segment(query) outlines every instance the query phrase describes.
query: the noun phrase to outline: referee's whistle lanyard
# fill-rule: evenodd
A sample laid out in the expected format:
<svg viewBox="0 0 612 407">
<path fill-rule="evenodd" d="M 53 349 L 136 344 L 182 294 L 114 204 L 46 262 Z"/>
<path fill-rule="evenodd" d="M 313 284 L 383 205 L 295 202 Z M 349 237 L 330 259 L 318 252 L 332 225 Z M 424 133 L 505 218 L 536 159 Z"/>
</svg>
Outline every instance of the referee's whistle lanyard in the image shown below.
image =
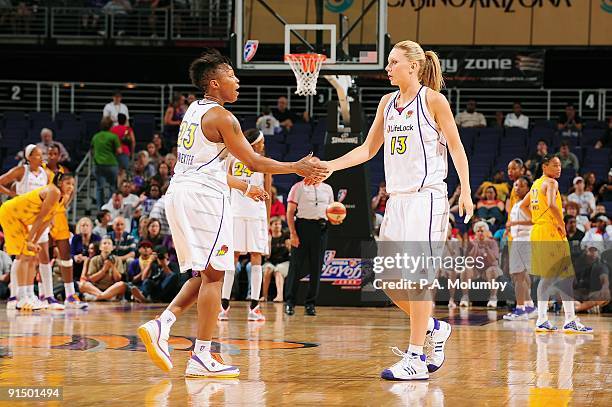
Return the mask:
<svg viewBox="0 0 612 407">
<path fill-rule="evenodd" d="M 318 202 L 317 191 L 316 184 L 314 187 L 313 185 L 315 196 L 315 206 L 318 206 Z"/>
</svg>

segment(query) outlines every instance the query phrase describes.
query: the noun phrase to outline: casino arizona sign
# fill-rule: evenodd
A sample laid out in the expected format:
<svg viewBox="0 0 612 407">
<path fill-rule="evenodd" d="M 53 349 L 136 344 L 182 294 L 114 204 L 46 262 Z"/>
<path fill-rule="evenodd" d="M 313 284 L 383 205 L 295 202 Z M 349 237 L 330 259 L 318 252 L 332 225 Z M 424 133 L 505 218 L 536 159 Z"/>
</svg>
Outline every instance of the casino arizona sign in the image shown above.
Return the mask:
<svg viewBox="0 0 612 407">
<path fill-rule="evenodd" d="M 410 6 L 417 12 L 425 8 L 435 8 L 438 6 L 448 6 L 456 8 L 466 7 L 471 8 L 478 6 L 481 8 L 495 8 L 502 9 L 508 13 L 515 12 L 517 7 L 528 8 L 542 7 L 546 4 L 550 4 L 554 7 L 560 7 L 564 5 L 568 7 L 572 7 L 571 0 L 388 0 L 388 7 L 401 7 Z"/>
</svg>

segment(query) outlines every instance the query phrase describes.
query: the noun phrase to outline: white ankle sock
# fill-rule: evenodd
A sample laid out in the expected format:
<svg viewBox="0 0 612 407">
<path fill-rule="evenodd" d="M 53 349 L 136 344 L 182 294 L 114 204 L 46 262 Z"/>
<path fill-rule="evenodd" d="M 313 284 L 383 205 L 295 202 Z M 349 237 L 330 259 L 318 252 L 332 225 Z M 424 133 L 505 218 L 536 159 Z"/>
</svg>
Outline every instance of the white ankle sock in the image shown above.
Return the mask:
<svg viewBox="0 0 612 407">
<path fill-rule="evenodd" d="M 65 293 L 66 298 L 68 298 L 74 295 L 75 293 L 74 282 L 69 282 L 71 283 L 64 283 Z"/>
<path fill-rule="evenodd" d="M 10 285 L 9 283 L 10 291 L 10 296 L 13 297 L 18 297 L 17 269 L 19 261 L 19 260 L 15 259 L 11 265 L 10 274 Z"/>
<path fill-rule="evenodd" d="M 411 344 L 409 344 L 408 351 L 410 353 L 414 353 L 420 355 L 424 354 L 423 353 L 423 346 L 419 346 Z"/>
<path fill-rule="evenodd" d="M 565 315 L 565 323 L 567 323 L 574 319 L 575 319 L 576 315 L 575 314 L 575 306 L 573 301 L 569 300 L 570 301 L 562 301 Z"/>
<path fill-rule="evenodd" d="M 262 280 L 263 276 L 262 267 L 261 265 L 252 265 L 251 270 L 251 299 L 257 301 L 259 300 L 262 284 Z"/>
<path fill-rule="evenodd" d="M 19 300 L 24 299 L 28 297 L 28 293 L 27 286 L 17 286 L 17 299 Z"/>
<path fill-rule="evenodd" d="M 517 308 L 518 309 L 525 310 L 525 307 L 527 306 L 523 305 L 517 305 L 516 309 Z"/>
<path fill-rule="evenodd" d="M 34 286 L 33 284 L 29 284 L 31 285 L 26 285 L 27 292 L 27 296 L 34 297 L 35 297 Z"/>
<path fill-rule="evenodd" d="M 533 309 L 534 305 L 534 303 L 531 299 L 530 301 L 525 301 L 525 306 L 530 307 L 532 307 Z"/>
<path fill-rule="evenodd" d="M 222 299 L 227 299 L 228 301 L 231 297 L 231 294 L 234 281 L 235 274 L 235 270 L 226 270 L 225 272 L 223 285 L 222 288 Z"/>
<path fill-rule="evenodd" d="M 538 299 L 538 311 L 537 309 L 538 315 L 538 322 L 542 323 L 548 319 L 547 317 L 548 301 L 539 301 Z"/>
<path fill-rule="evenodd" d="M 41 277 L 41 282 L 39 285 L 39 293 L 45 298 L 49 297 L 53 297 L 53 286 L 52 269 L 50 264 L 39 264 L 39 270 Z"/>
<path fill-rule="evenodd" d="M 194 353 L 197 355 L 208 352 L 209 354 L 211 350 L 211 345 L 212 341 L 205 341 L 197 339 L 196 340 L 194 347 Z"/>
<path fill-rule="evenodd" d="M 176 321 L 176 317 L 170 310 L 166 309 L 162 313 L 159 318 L 160 321 L 163 327 L 167 329 L 169 331 L 172 326 Z"/>
</svg>

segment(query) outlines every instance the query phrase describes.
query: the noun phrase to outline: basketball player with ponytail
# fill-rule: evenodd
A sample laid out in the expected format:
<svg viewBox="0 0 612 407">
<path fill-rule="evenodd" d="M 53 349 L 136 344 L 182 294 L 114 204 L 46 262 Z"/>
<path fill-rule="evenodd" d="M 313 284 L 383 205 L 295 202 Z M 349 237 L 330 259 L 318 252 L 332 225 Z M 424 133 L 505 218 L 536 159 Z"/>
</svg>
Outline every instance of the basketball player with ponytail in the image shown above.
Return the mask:
<svg viewBox="0 0 612 407">
<path fill-rule="evenodd" d="M 441 256 L 449 217 L 446 179 L 447 173 L 447 151 L 452 156 L 462 186 L 459 201 L 459 212 L 470 217 L 473 213 L 467 158 L 448 101 L 440 92 L 443 82 L 439 59 L 433 51 L 424 52 L 420 45 L 411 41 L 402 41 L 395 45 L 389 55 L 386 69 L 391 84 L 400 87 L 398 91 L 385 95 L 380 101 L 375 119 L 363 144 L 341 157 L 326 163 L 330 171 L 337 171 L 363 163 L 373 158 L 380 148 L 384 148 L 386 187 L 390 196 L 380 231 L 380 240 L 391 242 L 411 242 L 410 250 L 417 246 L 427 256 Z M 401 360 L 382 372 L 381 377 L 388 380 L 406 380 L 425 379 L 442 365 L 444 358 L 444 346 L 451 333 L 450 324 L 431 318 L 432 300 L 426 287 L 420 290 L 391 290 L 385 292 L 410 318 L 410 342 L 406 351 L 394 350 Z M 436 274 L 433 270 L 416 270 L 426 274 L 431 283 Z M 406 270 L 400 270 L 403 278 L 415 280 L 415 275 Z M 427 357 L 422 350 L 426 341 L 433 347 Z M 417 282 L 424 277 L 420 273 Z"/>
</svg>

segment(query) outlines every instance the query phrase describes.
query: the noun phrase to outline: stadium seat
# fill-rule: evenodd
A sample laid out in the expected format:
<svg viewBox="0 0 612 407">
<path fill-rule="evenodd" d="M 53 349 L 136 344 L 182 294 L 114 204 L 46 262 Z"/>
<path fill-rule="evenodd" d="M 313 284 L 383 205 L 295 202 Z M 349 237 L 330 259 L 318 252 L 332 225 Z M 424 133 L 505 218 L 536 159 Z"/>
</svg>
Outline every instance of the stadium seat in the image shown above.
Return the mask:
<svg viewBox="0 0 612 407">
<path fill-rule="evenodd" d="M 600 203 L 605 206 L 606 210 L 606 213 L 608 216 L 612 215 L 612 201 L 605 201 Z"/>
<path fill-rule="evenodd" d="M 101 111 L 98 111 L 94 112 L 81 112 L 80 115 L 80 120 L 83 121 L 95 121 L 99 124 L 102 118 L 102 113 Z"/>
<path fill-rule="evenodd" d="M 596 149 L 592 147 L 588 147 L 584 149 L 585 153 L 584 158 L 586 163 L 597 165 L 602 165 L 609 164 L 610 160 L 610 149 L 606 148 Z"/>
<path fill-rule="evenodd" d="M 596 142 L 605 137 L 605 129 L 600 129 L 594 128 L 596 129 L 584 129 L 580 137 L 580 142 L 581 146 L 586 147 L 591 147 L 595 146 Z"/>
<path fill-rule="evenodd" d="M 3 115 L 4 122 L 9 121 L 22 121 L 26 120 L 26 115 L 24 111 L 5 111 Z"/>
<path fill-rule="evenodd" d="M 606 121 L 585 121 L 583 124 L 583 128 L 586 129 L 606 129 L 608 125 Z"/>
<path fill-rule="evenodd" d="M 75 114 L 68 112 L 57 112 L 54 119 L 57 124 L 61 127 L 64 123 L 77 122 L 78 120 Z"/>
<path fill-rule="evenodd" d="M 53 121 L 52 117 L 50 112 L 46 112 L 42 111 L 44 112 L 30 112 L 28 115 L 29 119 L 31 123 L 40 122 L 49 122 Z"/>
<path fill-rule="evenodd" d="M 519 128 L 513 127 L 515 128 L 506 128 L 505 131 L 505 138 L 513 140 L 523 140 L 523 142 L 525 142 L 529 134 L 528 130 L 526 129 Z"/>
<path fill-rule="evenodd" d="M 536 120 L 534 123 L 534 127 L 543 128 L 553 129 L 553 130 L 557 128 L 557 122 L 553 120 Z"/>
</svg>

